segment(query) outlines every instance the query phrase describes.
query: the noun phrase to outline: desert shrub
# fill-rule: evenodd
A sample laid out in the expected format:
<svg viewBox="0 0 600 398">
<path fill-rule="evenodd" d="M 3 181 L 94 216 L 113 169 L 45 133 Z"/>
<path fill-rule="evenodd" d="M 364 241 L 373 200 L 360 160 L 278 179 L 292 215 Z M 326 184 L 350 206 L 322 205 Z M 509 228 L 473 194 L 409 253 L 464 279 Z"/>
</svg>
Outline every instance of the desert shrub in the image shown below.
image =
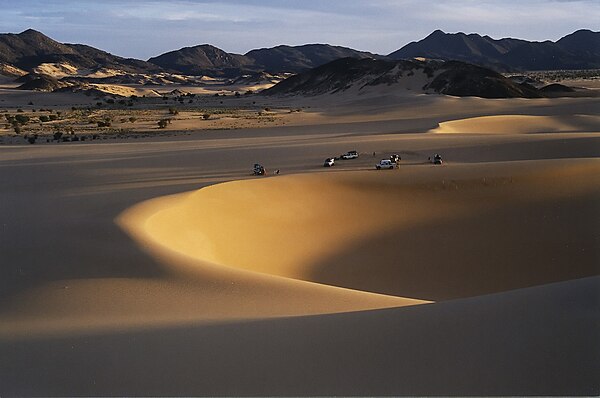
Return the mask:
<svg viewBox="0 0 600 398">
<path fill-rule="evenodd" d="M 21 132 L 22 131 L 20 126 L 19 125 L 15 125 L 14 127 L 14 131 L 16 134 L 20 134 Z"/>
<path fill-rule="evenodd" d="M 209 113 L 204 113 L 202 116 L 202 117 L 204 120 L 208 120 L 210 118 L 211 114 Z"/>
<path fill-rule="evenodd" d="M 234 95 L 236 96 L 234 97 L 240 97 L 240 93 L 236 91 Z"/>
<path fill-rule="evenodd" d="M 162 129 L 166 128 L 168 121 L 166 119 L 163 119 L 159 120 L 157 124 L 158 124 L 158 128 L 161 129 Z"/>
<path fill-rule="evenodd" d="M 109 127 L 111 126 L 111 122 L 109 121 L 98 121 L 97 124 L 98 127 L 101 128 L 105 127 Z"/>
<path fill-rule="evenodd" d="M 33 105 L 35 104 L 31 101 L 27 104 L 29 105 Z"/>
<path fill-rule="evenodd" d="M 269 107 L 265 107 L 264 110 L 264 111 L 269 112 L 271 109 Z"/>
<path fill-rule="evenodd" d="M 27 138 L 27 142 L 28 140 L 29 144 L 33 144 L 35 143 L 37 139 L 37 135 L 33 134 L 35 135 L 29 135 Z"/>
<path fill-rule="evenodd" d="M 254 91 L 252 90 L 247 90 L 245 93 L 245 95 L 250 95 L 254 93 Z"/>
<path fill-rule="evenodd" d="M 177 115 L 179 112 L 176 108 L 172 107 L 170 107 L 169 110 L 169 114 L 173 115 Z"/>
<path fill-rule="evenodd" d="M 56 131 L 53 135 L 53 139 L 57 141 L 59 141 L 63 135 L 63 133 L 59 131 Z"/>
<path fill-rule="evenodd" d="M 19 109 L 21 108 L 17 109 L 18 114 L 19 113 L 23 113 L 24 112 L 23 109 Z"/>
<path fill-rule="evenodd" d="M 15 119 L 18 123 L 23 125 L 28 123 L 30 119 L 28 116 L 24 115 L 17 115 L 16 114 Z"/>
<path fill-rule="evenodd" d="M 136 122 L 137 118 L 135 117 L 129 117 L 129 122 L 133 123 Z"/>
<path fill-rule="evenodd" d="M 58 119 L 58 116 L 54 114 L 50 114 L 52 115 L 48 115 L 49 119 L 52 121 L 54 121 Z"/>
<path fill-rule="evenodd" d="M 50 120 L 49 116 L 45 115 L 43 115 L 39 116 L 39 118 L 40 122 L 44 123 L 49 121 Z"/>
</svg>

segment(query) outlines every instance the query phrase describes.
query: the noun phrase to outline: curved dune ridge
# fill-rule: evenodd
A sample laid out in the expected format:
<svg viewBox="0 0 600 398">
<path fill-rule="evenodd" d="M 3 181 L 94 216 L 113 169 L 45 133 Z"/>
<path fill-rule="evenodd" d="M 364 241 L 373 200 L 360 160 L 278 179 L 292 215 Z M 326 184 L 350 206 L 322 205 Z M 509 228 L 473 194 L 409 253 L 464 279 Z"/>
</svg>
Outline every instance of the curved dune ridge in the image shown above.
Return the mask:
<svg viewBox="0 0 600 398">
<path fill-rule="evenodd" d="M 445 134 L 516 134 L 539 133 L 566 132 L 596 132 L 600 122 L 600 116 L 592 115 L 537 116 L 531 115 L 495 115 L 493 116 L 485 116 L 454 120 L 439 123 L 439 127 L 428 131 L 432 133 Z"/>
<path fill-rule="evenodd" d="M 319 173 L 230 182 L 141 204 L 125 213 L 119 221 L 134 236 L 152 251 L 196 260 L 198 268 L 209 264 L 350 289 L 348 295 L 364 291 L 400 297 L 434 301 L 478 295 L 597 275 L 598 244 L 596 213 L 600 191 L 600 160 L 574 160 L 498 163 L 478 165 L 423 166 L 392 171 L 371 171 L 336 173 Z"/>
</svg>

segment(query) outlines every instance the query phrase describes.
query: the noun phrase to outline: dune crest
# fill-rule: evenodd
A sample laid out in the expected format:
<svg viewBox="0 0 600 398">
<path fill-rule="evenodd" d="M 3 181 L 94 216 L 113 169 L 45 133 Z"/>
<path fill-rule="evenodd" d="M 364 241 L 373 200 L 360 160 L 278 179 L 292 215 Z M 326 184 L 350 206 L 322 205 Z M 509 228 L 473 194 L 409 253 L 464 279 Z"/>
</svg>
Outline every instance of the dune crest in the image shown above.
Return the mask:
<svg viewBox="0 0 600 398">
<path fill-rule="evenodd" d="M 531 115 L 495 115 L 493 116 L 485 116 L 454 120 L 440 123 L 438 127 L 429 131 L 430 133 L 447 134 L 516 134 L 539 133 L 566 132 L 597 132 L 600 125 L 600 116 L 590 115 L 537 116 Z"/>
<path fill-rule="evenodd" d="M 583 231 L 594 227 L 589 223 L 577 224 L 546 220 L 546 211 L 567 211 L 571 207 L 562 203 L 564 198 L 581 197 L 581 202 L 569 201 L 584 208 L 591 206 L 598 197 L 598 161 L 568 161 L 559 163 L 545 162 L 522 162 L 472 166 L 456 165 L 442 169 L 428 167 L 380 173 L 371 172 L 301 175 L 225 183 L 155 201 L 151 210 L 123 222 L 127 228 L 144 237 L 147 244 L 199 260 L 261 273 L 398 296 L 427 300 L 436 300 L 471 296 L 593 275 L 594 242 L 592 237 L 585 238 Z M 539 240 L 545 242 L 562 239 L 566 233 L 581 235 L 577 248 L 556 247 L 537 254 Z M 561 262 L 578 257 L 578 266 L 565 270 Z M 511 237 L 504 234 L 503 229 L 518 231 Z"/>
</svg>

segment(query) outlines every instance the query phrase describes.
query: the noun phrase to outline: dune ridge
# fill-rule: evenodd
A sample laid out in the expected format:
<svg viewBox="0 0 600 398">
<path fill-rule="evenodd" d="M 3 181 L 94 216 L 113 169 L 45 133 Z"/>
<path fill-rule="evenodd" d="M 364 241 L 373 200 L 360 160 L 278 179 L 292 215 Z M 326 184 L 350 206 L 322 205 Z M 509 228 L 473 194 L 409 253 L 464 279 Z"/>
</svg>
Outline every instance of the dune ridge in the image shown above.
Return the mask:
<svg viewBox="0 0 600 398">
<path fill-rule="evenodd" d="M 516 134 L 539 133 L 566 132 L 596 132 L 600 121 L 600 116 L 580 114 L 574 115 L 555 116 L 519 115 L 502 115 L 484 116 L 462 119 L 452 120 L 439 123 L 438 127 L 429 131 L 430 133 L 445 134 Z"/>
<path fill-rule="evenodd" d="M 428 301 L 476 295 L 595 275 L 594 257 L 596 250 L 592 223 L 584 223 L 568 230 L 580 237 L 578 250 L 549 249 L 546 253 L 533 253 L 540 248 L 536 241 L 559 241 L 565 237 L 565 223 L 558 221 L 547 223 L 545 212 L 536 212 L 535 208 L 563 209 L 560 214 L 567 214 L 576 205 L 590 212 L 598 195 L 600 163 L 594 160 L 570 161 L 496 163 L 483 166 L 455 165 L 442 169 L 429 166 L 413 170 L 399 170 L 388 173 L 364 172 L 338 173 L 334 175 L 297 175 L 259 180 L 230 182 L 209 187 L 193 192 L 157 200 L 133 217 L 124 215 L 120 223 L 148 245 L 206 262 L 272 275 Z M 482 221 L 472 221 L 460 235 L 462 239 L 471 240 L 491 251 L 486 253 L 474 246 L 475 255 L 460 249 L 461 244 L 435 231 L 440 228 L 451 235 L 453 223 L 461 226 L 466 217 L 477 220 L 479 213 Z M 490 261 L 494 266 L 485 267 L 491 274 L 478 275 L 473 263 L 504 254 L 511 263 L 502 267 L 503 260 Z M 497 243 L 497 249 L 477 238 L 490 225 L 500 224 L 499 232 L 486 235 L 485 239 Z M 446 264 L 469 273 L 469 284 L 462 282 Z M 504 238 L 502 228 L 515 228 L 523 230 L 513 239 Z M 416 245 L 424 258 L 399 249 Z M 515 245 L 523 252 L 519 257 L 507 252 L 508 248 Z M 568 259 L 579 264 L 566 270 L 561 264 Z M 502 225 L 502 219 L 515 216 L 523 219 Z M 421 231 L 431 227 L 430 240 Z M 447 258 L 439 245 L 456 257 Z M 407 286 L 402 280 L 407 278 L 417 286 Z M 362 246 L 354 256 L 344 254 Z M 523 217 L 523 212 L 533 214 L 530 218 Z M 370 242 L 372 247 L 365 247 L 364 242 Z M 425 257 L 428 249 L 433 257 Z"/>
</svg>

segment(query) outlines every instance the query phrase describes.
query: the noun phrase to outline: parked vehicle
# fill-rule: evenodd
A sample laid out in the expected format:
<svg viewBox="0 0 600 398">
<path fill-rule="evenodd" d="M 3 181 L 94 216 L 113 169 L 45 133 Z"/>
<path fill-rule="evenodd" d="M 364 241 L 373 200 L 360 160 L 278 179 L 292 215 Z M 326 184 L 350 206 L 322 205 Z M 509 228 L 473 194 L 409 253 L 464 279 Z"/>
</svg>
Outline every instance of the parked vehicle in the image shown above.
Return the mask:
<svg viewBox="0 0 600 398">
<path fill-rule="evenodd" d="M 325 167 L 330 167 L 334 166 L 335 162 L 335 159 L 333 158 L 326 158 L 323 165 Z"/>
<path fill-rule="evenodd" d="M 266 172 L 265 168 L 261 165 L 257 163 L 253 165 L 253 174 L 256 175 L 265 175 L 266 173 Z"/>
<path fill-rule="evenodd" d="M 383 159 L 375 166 L 377 170 L 384 169 L 392 169 L 398 166 L 397 165 L 397 164 L 393 162 L 389 159 Z"/>
<path fill-rule="evenodd" d="M 434 156 L 430 158 L 429 157 L 430 162 L 436 165 L 441 165 L 443 162 L 441 155 L 437 154 L 434 154 Z"/>
<path fill-rule="evenodd" d="M 351 159 L 358 158 L 359 156 L 358 152 L 354 150 L 353 150 L 345 153 L 340 156 L 341 159 Z"/>
</svg>

